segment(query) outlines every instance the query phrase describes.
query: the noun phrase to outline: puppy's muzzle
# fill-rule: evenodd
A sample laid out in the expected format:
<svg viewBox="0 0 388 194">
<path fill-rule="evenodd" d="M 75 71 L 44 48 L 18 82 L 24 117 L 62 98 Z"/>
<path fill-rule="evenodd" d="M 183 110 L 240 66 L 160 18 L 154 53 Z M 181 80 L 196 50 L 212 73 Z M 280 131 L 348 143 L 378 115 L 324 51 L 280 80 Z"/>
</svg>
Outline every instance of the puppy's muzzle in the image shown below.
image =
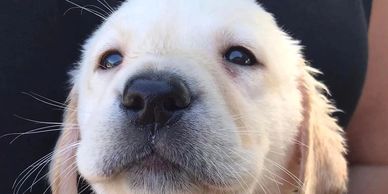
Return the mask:
<svg viewBox="0 0 388 194">
<path fill-rule="evenodd" d="M 173 122 L 178 120 L 183 111 L 190 106 L 192 99 L 191 92 L 182 79 L 177 76 L 168 74 L 155 73 L 138 76 L 128 81 L 123 92 L 122 106 L 129 114 L 130 120 L 133 120 L 137 124 L 151 129 L 152 134 L 154 134 L 155 130 L 165 125 L 171 125 Z"/>
</svg>

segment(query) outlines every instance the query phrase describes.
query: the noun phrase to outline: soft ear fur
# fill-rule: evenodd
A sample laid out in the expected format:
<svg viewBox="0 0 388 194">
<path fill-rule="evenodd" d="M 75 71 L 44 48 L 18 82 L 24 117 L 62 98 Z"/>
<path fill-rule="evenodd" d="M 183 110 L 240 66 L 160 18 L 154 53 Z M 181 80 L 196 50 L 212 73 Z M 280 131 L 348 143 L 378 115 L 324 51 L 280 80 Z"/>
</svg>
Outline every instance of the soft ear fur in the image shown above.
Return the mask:
<svg viewBox="0 0 388 194">
<path fill-rule="evenodd" d="M 76 154 L 79 138 L 79 132 L 77 118 L 76 113 L 77 101 L 74 89 L 70 93 L 67 102 L 67 107 L 65 112 L 62 131 L 58 141 L 56 145 L 51 163 L 49 174 L 49 180 L 51 188 L 53 194 L 77 194 L 77 179 Z"/>
<path fill-rule="evenodd" d="M 305 114 L 305 119 L 302 124 L 300 133 L 301 143 L 308 146 L 300 146 L 302 159 L 300 175 L 303 181 L 303 187 L 299 192 L 306 194 L 340 194 L 346 192 L 347 184 L 347 164 L 344 155 L 346 151 L 345 145 L 345 141 L 343 137 L 343 132 L 336 119 L 332 117 L 332 113 L 337 110 L 325 96 L 327 90 L 325 86 L 312 76 L 320 72 L 304 64 L 302 65 L 305 70 L 301 80 L 301 90 L 303 97 L 303 103 Z"/>
</svg>

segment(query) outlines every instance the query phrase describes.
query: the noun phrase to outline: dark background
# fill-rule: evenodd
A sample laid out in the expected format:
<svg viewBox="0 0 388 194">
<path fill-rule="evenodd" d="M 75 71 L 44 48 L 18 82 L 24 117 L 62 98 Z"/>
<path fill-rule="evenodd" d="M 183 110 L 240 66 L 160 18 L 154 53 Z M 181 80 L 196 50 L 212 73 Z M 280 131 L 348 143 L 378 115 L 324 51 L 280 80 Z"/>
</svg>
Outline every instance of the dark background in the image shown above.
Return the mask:
<svg viewBox="0 0 388 194">
<path fill-rule="evenodd" d="M 0 135 L 15 132 L 24 132 L 44 125 L 31 122 L 15 117 L 17 115 L 36 120 L 57 122 L 61 121 L 62 110 L 42 103 L 23 93 L 24 92 L 35 93 L 64 103 L 68 91 L 67 72 L 79 58 L 82 43 L 101 21 L 98 17 L 85 12 L 81 15 L 79 10 L 73 10 L 64 15 L 65 11 L 72 6 L 63 0 L 0 0 Z M 295 38 L 301 40 L 305 48 L 306 58 L 326 75 L 320 77 L 329 87 L 339 108 L 346 112 L 337 115 L 340 119 L 341 124 L 345 126 L 353 112 L 362 87 L 367 63 L 367 28 L 371 1 L 350 0 L 260 0 L 264 7 L 275 15 L 280 25 Z M 40 134 L 27 135 L 20 138 L 12 144 L 8 143 L 14 138 L 10 137 L 0 138 L 0 193 L 11 193 L 12 185 L 18 174 L 22 172 L 26 167 L 51 151 L 57 138 L 58 132 Z M 32 193 L 42 193 L 47 187 L 46 181 L 41 181 L 33 188 Z M 96 0 L 73 0 L 82 5 L 91 4 L 100 6 Z M 31 185 L 36 173 L 25 182 L 20 194 Z M 109 4 L 116 8 L 120 1 L 107 0 Z M 46 174 L 45 169 L 41 175 Z"/>
</svg>

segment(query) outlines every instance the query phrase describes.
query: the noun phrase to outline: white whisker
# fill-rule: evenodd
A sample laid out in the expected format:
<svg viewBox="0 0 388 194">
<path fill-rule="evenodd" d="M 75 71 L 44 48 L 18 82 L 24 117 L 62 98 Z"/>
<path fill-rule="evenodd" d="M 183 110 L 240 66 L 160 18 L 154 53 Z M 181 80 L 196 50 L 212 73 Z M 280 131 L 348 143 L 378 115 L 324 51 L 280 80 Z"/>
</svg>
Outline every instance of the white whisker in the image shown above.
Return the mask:
<svg viewBox="0 0 388 194">
<path fill-rule="evenodd" d="M 302 188 L 303 182 L 295 175 L 291 172 L 281 165 L 272 160 L 271 160 L 267 158 L 264 159 L 266 160 L 285 173 L 298 184 L 299 187 Z"/>
<path fill-rule="evenodd" d="M 10 141 L 10 144 L 14 143 L 16 140 L 22 136 L 26 135 L 39 134 L 44 133 L 57 131 L 61 131 L 61 128 L 56 128 L 59 126 L 45 126 L 47 127 L 43 127 L 32 130 L 25 132 L 21 133 L 17 133 L 9 134 L 10 135 L 17 135 L 14 139 Z M 53 128 L 55 129 L 52 129 Z"/>
<path fill-rule="evenodd" d="M 108 17 L 110 14 L 112 14 L 107 11 L 95 5 L 87 4 L 89 5 L 84 5 L 85 8 L 90 8 L 88 7 L 93 8 L 95 8 L 101 11 L 100 13 L 103 14 L 107 15 Z M 97 11 L 96 9 L 95 11 Z"/>
<path fill-rule="evenodd" d="M 39 98 L 47 101 L 58 105 L 61 106 L 65 107 L 68 105 L 64 102 L 60 102 L 49 98 L 34 92 L 30 92 L 30 93 L 23 92 L 23 94 L 33 97 Z"/>
<path fill-rule="evenodd" d="M 31 119 L 17 115 L 13 115 L 16 117 L 23 120 L 38 124 L 42 124 L 53 125 L 62 125 L 62 122 L 56 122 L 46 121 L 42 121 Z"/>
<path fill-rule="evenodd" d="M 35 95 L 24 92 L 22 93 L 26 95 L 27 95 L 40 102 L 44 103 L 44 104 L 52 106 L 58 108 L 62 110 L 70 110 L 74 111 L 76 110 L 72 110 L 71 107 L 67 107 L 66 104 L 60 104 L 57 102 L 38 95 L 39 96 L 35 96 Z"/>
<path fill-rule="evenodd" d="M 97 2 L 98 2 L 107 9 L 110 13 L 108 15 L 112 14 L 114 11 L 114 9 L 104 0 L 103 1 L 103 3 L 101 0 L 97 0 Z"/>
<path fill-rule="evenodd" d="M 90 9 L 81 5 L 78 4 L 74 2 L 69 0 L 64 0 L 67 2 L 77 7 L 82 10 L 84 10 L 97 16 L 104 20 L 108 19 L 106 18 L 107 17 L 97 11 L 96 10 Z M 69 11 L 67 11 L 63 14 L 65 14 Z"/>
<path fill-rule="evenodd" d="M 13 192 L 15 194 L 19 193 L 19 192 L 22 188 L 24 184 L 35 171 L 39 170 L 39 174 L 44 168 L 51 160 L 53 155 L 54 155 L 54 152 L 50 152 L 29 166 L 24 170 L 20 173 L 14 182 L 12 188 L 14 189 Z M 56 154 L 62 154 L 71 149 L 79 145 L 79 141 L 75 143 L 71 144 L 62 149 L 58 150 L 56 150 Z M 46 177 L 47 173 L 39 179 L 34 179 L 32 183 L 33 185 L 32 186 L 28 187 L 26 191 L 27 191 L 33 188 L 31 187 L 34 185 L 45 177 Z M 38 169 L 43 168 L 40 170 Z"/>
</svg>

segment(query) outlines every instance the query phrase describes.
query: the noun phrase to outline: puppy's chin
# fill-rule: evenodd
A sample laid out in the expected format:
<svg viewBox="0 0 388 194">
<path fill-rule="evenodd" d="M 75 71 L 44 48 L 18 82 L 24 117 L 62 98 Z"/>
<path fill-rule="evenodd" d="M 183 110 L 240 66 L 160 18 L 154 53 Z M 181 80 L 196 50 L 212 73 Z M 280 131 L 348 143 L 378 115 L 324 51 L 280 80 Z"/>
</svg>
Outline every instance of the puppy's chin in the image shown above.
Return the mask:
<svg viewBox="0 0 388 194">
<path fill-rule="evenodd" d="M 152 155 L 141 161 L 135 163 L 128 167 L 121 173 L 111 178 L 101 182 L 96 182 L 94 183 L 89 181 L 97 193 L 110 193 L 114 194 L 139 193 L 219 193 L 217 192 L 227 193 L 228 189 L 222 188 L 226 185 L 221 186 L 211 180 L 200 180 L 182 167 L 166 160 L 158 156 Z"/>
<path fill-rule="evenodd" d="M 150 156 L 150 157 L 140 162 L 129 167 L 119 174 L 104 181 L 98 182 L 94 182 L 88 181 L 98 193 L 174 193 L 197 193 L 201 190 L 193 183 L 193 178 L 184 170 L 178 166 L 155 156 Z"/>
<path fill-rule="evenodd" d="M 199 191 L 193 183 L 197 182 L 186 170 L 178 165 L 171 162 L 157 155 L 153 154 L 134 164 L 127 168 L 125 174 L 125 178 L 129 188 L 137 190 L 141 190 L 153 192 L 162 191 L 166 193 L 171 192 L 178 192 Z"/>
<path fill-rule="evenodd" d="M 88 181 L 98 193 L 170 193 L 235 193 L 239 190 L 243 190 L 248 188 L 241 188 L 241 183 L 237 180 L 232 179 L 226 180 L 217 179 L 211 175 L 203 174 L 203 172 L 197 172 L 189 167 L 185 167 L 170 161 L 157 154 L 153 153 L 135 162 L 129 164 L 119 173 L 109 176 L 89 177 L 85 177 Z M 249 182 L 246 178 L 243 186 L 248 187 Z"/>
</svg>

